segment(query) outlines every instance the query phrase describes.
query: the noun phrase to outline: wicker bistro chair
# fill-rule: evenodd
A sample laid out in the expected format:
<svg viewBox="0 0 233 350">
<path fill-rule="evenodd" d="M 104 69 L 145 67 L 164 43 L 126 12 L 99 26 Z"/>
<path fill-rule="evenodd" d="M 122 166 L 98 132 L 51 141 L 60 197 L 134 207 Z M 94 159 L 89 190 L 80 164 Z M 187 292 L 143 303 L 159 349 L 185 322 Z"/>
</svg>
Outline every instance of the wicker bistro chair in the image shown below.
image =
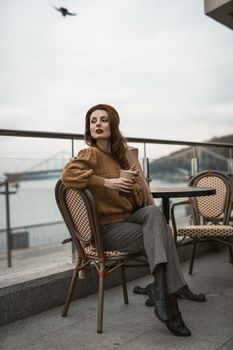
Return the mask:
<svg viewBox="0 0 233 350">
<path fill-rule="evenodd" d="M 203 171 L 197 174 L 190 180 L 189 185 L 192 186 L 216 188 L 216 194 L 212 196 L 191 198 L 185 201 L 174 203 L 171 208 L 171 218 L 174 234 L 174 238 L 177 246 L 193 244 L 193 246 L 189 269 L 189 274 L 192 274 L 195 255 L 196 253 L 197 244 L 204 242 L 211 241 L 219 242 L 228 246 L 230 255 L 230 259 L 233 265 L 233 257 L 232 248 L 233 244 L 232 240 L 233 234 L 233 227 L 229 225 L 231 208 L 232 188 L 231 182 L 227 175 L 225 175 L 221 172 L 208 170 L 209 171 Z M 185 204 L 190 206 L 191 211 L 192 225 L 178 228 L 176 223 L 175 214 L 175 208 L 179 205 L 183 205 Z"/>
<path fill-rule="evenodd" d="M 232 174 L 228 174 L 228 177 L 230 181 L 230 183 L 232 190 L 231 205 L 230 213 L 229 222 L 232 226 L 233 224 L 233 176 Z M 223 220 L 223 216 L 222 214 L 219 218 L 219 222 L 222 222 Z"/>
<path fill-rule="evenodd" d="M 85 274 L 85 272 L 94 266 L 97 271 L 99 279 L 98 305 L 97 328 L 97 333 L 102 333 L 103 325 L 104 288 L 104 281 L 106 277 L 118 268 L 121 270 L 121 280 L 123 292 L 124 303 L 128 305 L 128 297 L 125 270 L 126 267 L 131 267 L 148 266 L 148 262 L 144 250 L 136 251 L 104 251 L 100 231 L 100 227 L 94 199 L 91 193 L 88 189 L 70 189 L 65 187 L 61 180 L 58 180 L 55 189 L 55 193 L 57 204 L 71 237 L 71 238 L 64 241 L 72 241 L 77 252 L 77 261 L 70 284 L 63 311 L 63 317 L 67 316 L 68 311 L 74 290 L 78 277 L 83 279 L 83 274 L 90 278 L 91 274 Z"/>
</svg>

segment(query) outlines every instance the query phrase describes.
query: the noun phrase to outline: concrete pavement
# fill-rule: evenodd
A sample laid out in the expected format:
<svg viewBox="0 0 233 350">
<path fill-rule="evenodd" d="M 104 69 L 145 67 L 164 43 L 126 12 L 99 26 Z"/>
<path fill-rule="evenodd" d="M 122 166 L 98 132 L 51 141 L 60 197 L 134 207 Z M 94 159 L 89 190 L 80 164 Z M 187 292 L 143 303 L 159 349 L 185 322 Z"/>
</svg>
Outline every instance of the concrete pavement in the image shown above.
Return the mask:
<svg viewBox="0 0 233 350">
<path fill-rule="evenodd" d="M 233 269 L 229 261 L 227 251 L 220 252 L 208 254 L 197 259 L 194 265 L 194 272 L 193 276 L 188 276 L 188 262 L 182 263 L 184 272 L 191 289 L 195 292 L 205 292 L 208 301 L 201 303 L 180 299 L 179 304 L 185 322 L 192 332 L 192 336 L 188 338 L 180 338 L 173 335 L 167 330 L 166 326 L 159 322 L 154 316 L 153 309 L 144 305 L 146 296 L 133 294 L 132 290 L 135 285 L 144 286 L 151 281 L 151 276 L 147 276 L 128 283 L 130 305 L 124 305 L 120 286 L 106 290 L 105 294 L 104 317 L 104 328 L 102 334 L 96 334 L 96 321 L 97 293 L 73 302 L 66 318 L 61 317 L 62 307 L 58 307 L 7 325 L 0 327 L 0 349 L 5 350 L 56 350 L 101 350 L 109 350 L 113 349 L 126 350 L 171 350 L 233 350 Z"/>
</svg>

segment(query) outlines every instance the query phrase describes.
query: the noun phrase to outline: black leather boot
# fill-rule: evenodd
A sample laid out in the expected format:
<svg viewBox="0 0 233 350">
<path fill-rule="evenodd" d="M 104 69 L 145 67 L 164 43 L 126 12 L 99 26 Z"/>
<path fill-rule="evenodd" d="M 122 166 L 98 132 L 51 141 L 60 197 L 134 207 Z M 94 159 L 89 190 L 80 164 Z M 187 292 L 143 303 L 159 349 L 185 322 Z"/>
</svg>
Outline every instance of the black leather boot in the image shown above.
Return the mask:
<svg viewBox="0 0 233 350">
<path fill-rule="evenodd" d="M 205 295 L 201 293 L 199 294 L 195 294 L 189 289 L 188 285 L 185 285 L 176 292 L 176 295 L 179 297 L 194 301 L 201 302 L 207 301 Z"/>
<path fill-rule="evenodd" d="M 167 321 L 165 323 L 170 332 L 177 336 L 182 336 L 184 337 L 191 336 L 191 332 L 190 331 L 186 326 L 182 318 L 181 313 L 179 313 L 179 314 Z"/>
<path fill-rule="evenodd" d="M 168 301 L 170 308 L 170 316 L 169 320 L 165 322 L 166 325 L 170 332 L 177 336 L 188 337 L 186 336 L 191 336 L 191 332 L 190 331 L 186 326 L 183 320 L 178 306 L 177 299 L 175 293 L 168 295 Z"/>
<path fill-rule="evenodd" d="M 161 322 L 165 322 L 169 320 L 169 307 L 167 299 L 166 286 L 166 279 L 165 272 L 166 274 L 165 266 L 164 264 L 160 264 L 155 270 L 154 275 L 154 279 L 155 279 L 154 283 L 150 284 L 146 287 L 146 291 L 147 293 L 153 301 L 154 303 L 154 310 L 155 314 L 157 317 Z"/>
</svg>

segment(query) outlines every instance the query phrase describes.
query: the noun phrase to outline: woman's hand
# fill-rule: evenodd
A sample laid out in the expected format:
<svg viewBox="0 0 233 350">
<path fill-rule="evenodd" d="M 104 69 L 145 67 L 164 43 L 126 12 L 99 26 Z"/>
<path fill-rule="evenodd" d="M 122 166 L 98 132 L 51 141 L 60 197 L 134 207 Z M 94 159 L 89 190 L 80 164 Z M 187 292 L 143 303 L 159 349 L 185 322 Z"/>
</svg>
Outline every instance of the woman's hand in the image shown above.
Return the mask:
<svg viewBox="0 0 233 350">
<path fill-rule="evenodd" d="M 130 179 L 121 177 L 120 178 L 110 179 L 105 179 L 104 186 L 108 188 L 115 189 L 126 193 L 130 193 L 133 188 L 134 184 L 134 181 Z"/>
<path fill-rule="evenodd" d="M 135 164 L 131 166 L 129 170 L 133 172 L 134 174 L 133 178 L 133 182 L 137 182 L 138 181 L 140 172 L 137 168 Z"/>
<path fill-rule="evenodd" d="M 133 190 L 134 184 L 138 180 L 139 170 L 136 170 L 136 165 L 133 165 L 129 170 L 133 172 L 133 178 L 131 179 L 123 177 L 112 179 L 105 179 L 105 181 L 104 186 L 113 189 L 118 189 L 118 190 L 126 193 L 130 193 Z"/>
</svg>

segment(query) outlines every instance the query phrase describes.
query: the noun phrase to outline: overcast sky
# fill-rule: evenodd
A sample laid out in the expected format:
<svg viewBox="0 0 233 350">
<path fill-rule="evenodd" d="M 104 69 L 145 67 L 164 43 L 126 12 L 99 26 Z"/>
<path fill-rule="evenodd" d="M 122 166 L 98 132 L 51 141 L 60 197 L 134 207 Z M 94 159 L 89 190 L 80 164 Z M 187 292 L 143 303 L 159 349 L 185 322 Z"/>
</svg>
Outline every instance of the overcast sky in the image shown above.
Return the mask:
<svg viewBox="0 0 233 350">
<path fill-rule="evenodd" d="M 59 132 L 84 133 L 84 116 L 88 108 L 97 103 L 109 103 L 117 108 L 121 117 L 121 129 L 125 136 L 197 141 L 203 141 L 215 137 L 233 133 L 233 31 L 204 14 L 204 0 L 29 0 L 0 0 L 0 128 Z M 52 6 L 67 8 L 78 15 L 64 17 Z"/>
</svg>

